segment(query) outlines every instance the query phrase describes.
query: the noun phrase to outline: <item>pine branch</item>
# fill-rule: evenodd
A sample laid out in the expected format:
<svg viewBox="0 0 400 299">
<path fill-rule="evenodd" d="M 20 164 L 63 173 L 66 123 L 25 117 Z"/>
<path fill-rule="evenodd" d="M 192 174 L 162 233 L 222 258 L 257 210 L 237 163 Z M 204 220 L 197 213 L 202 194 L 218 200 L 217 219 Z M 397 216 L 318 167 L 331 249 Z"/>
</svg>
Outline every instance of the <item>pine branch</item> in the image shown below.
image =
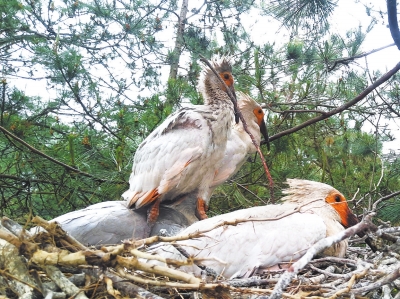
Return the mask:
<svg viewBox="0 0 400 299">
<path fill-rule="evenodd" d="M 369 86 L 357 96 L 355 98 L 341 106 L 311 119 L 299 125 L 287 130 L 283 131 L 272 136 L 269 139 L 270 142 L 274 140 L 278 139 L 284 136 L 289 135 L 302 129 L 318 122 L 326 119 L 333 115 L 338 114 L 348 109 L 353 106 L 359 102 L 378 87 L 388 80 L 395 74 L 400 70 L 400 61 L 396 66 L 378 79 L 374 83 Z M 261 143 L 263 144 L 266 142 L 264 141 Z"/>
<path fill-rule="evenodd" d="M 63 167 L 68 170 L 82 175 L 93 179 L 96 181 L 101 182 L 109 182 L 109 180 L 107 179 L 103 179 L 97 178 L 90 174 L 79 170 L 53 158 L 49 156 L 30 145 L 26 142 L 13 134 L 6 129 L 2 126 L 0 126 L 0 131 L 1 131 L 6 135 L 17 141 L 26 147 L 32 152 L 39 155 L 52 162 Z M 121 183 L 123 182 L 118 182 Z"/>
<path fill-rule="evenodd" d="M 353 61 L 356 59 L 362 58 L 374 53 L 393 46 L 396 44 L 394 43 L 387 45 L 361 54 L 350 57 L 346 57 L 341 59 L 336 60 L 331 67 L 328 68 L 328 72 L 332 71 L 338 64 L 347 64 L 347 62 L 352 61 Z"/>
</svg>

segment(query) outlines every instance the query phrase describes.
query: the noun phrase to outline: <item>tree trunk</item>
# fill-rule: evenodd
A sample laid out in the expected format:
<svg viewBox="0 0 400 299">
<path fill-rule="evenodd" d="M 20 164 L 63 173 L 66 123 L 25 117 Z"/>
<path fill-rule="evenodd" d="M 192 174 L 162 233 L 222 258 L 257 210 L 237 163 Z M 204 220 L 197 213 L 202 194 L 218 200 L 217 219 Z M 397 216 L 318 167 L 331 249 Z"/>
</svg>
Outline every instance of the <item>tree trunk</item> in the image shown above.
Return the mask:
<svg viewBox="0 0 400 299">
<path fill-rule="evenodd" d="M 171 78 L 176 79 L 178 71 L 179 61 L 181 53 L 183 42 L 183 37 L 186 21 L 186 17 L 188 10 L 188 1 L 190 0 L 183 0 L 179 19 L 178 23 L 178 27 L 176 37 L 175 45 L 173 53 L 173 60 L 171 64 L 170 72 L 169 76 L 170 80 Z"/>
</svg>

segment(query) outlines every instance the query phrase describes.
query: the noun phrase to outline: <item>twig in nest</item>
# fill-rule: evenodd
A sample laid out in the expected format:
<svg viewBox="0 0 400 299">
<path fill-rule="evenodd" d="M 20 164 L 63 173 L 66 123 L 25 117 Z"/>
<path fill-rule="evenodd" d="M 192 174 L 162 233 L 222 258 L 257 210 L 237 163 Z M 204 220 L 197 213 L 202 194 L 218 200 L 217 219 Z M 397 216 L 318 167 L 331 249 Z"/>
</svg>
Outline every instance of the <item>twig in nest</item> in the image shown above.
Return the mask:
<svg viewBox="0 0 400 299">
<path fill-rule="evenodd" d="M 247 222 L 264 221 L 275 221 L 286 217 L 296 213 L 302 213 L 307 211 L 307 209 L 302 210 L 303 208 L 312 203 L 320 199 L 317 199 L 303 204 L 288 212 L 276 217 L 264 218 L 265 217 L 260 218 L 256 217 L 252 218 L 238 218 L 231 220 L 223 220 L 216 223 L 211 226 L 202 228 L 203 229 L 184 235 L 172 236 L 170 237 L 154 236 L 140 240 L 131 242 L 132 241 L 127 241 L 124 245 L 128 248 L 129 246 L 138 247 L 142 245 L 149 245 L 158 242 L 167 242 L 171 243 L 177 241 L 182 241 L 202 236 L 202 235 L 215 229 L 222 226 L 232 225 L 235 226 L 239 223 Z M 133 252 L 130 253 L 134 254 Z"/>
<path fill-rule="evenodd" d="M 293 264 L 280 278 L 278 282 L 275 286 L 274 291 L 269 299 L 276 299 L 281 297 L 283 291 L 290 283 L 292 279 L 300 270 L 306 266 L 317 253 L 347 238 L 367 229 L 373 225 L 371 221 L 372 215 L 367 215 L 360 223 L 341 232 L 332 236 L 330 236 L 320 240 L 307 250 L 306 254 Z"/>
<path fill-rule="evenodd" d="M 369 268 L 366 268 L 361 271 L 363 272 L 353 274 L 348 283 L 346 287 L 346 288 L 339 290 L 329 297 L 329 299 L 335 299 L 344 294 L 349 293 L 351 289 L 354 285 L 356 281 L 356 279 L 358 279 L 364 276 L 368 273 Z"/>
<path fill-rule="evenodd" d="M 112 280 L 109 278 L 105 276 L 104 277 L 103 279 L 106 284 L 106 288 L 108 293 L 112 296 L 117 299 L 121 299 L 122 298 L 121 293 L 117 290 L 114 289 Z"/>
<path fill-rule="evenodd" d="M 36 216 L 32 219 L 32 223 L 33 223 L 40 226 L 46 230 L 48 231 L 52 231 L 61 239 L 67 242 L 72 248 L 75 247 L 74 251 L 83 250 L 83 251 L 88 250 L 88 248 L 82 244 L 73 237 L 63 230 L 60 225 L 56 222 L 51 223 L 45 220 L 38 216 Z"/>
<path fill-rule="evenodd" d="M 1 239 L 0 240 L 0 285 L 3 286 L 5 285 L 21 298 L 32 298 L 34 291 L 42 292 L 36 284 L 34 280 L 31 276 L 26 265 L 25 259 L 19 253 L 19 249 L 15 246 L 5 240 Z M 4 276 L 4 280 L 1 279 Z M 1 282 L 5 282 L 4 284 Z"/>
<path fill-rule="evenodd" d="M 216 278 L 218 277 L 218 275 L 215 270 L 209 267 L 197 264 L 195 259 L 194 258 L 193 262 L 196 266 L 200 268 L 201 270 L 206 271 L 207 275 Z M 179 244 L 174 243 L 170 244 L 172 245 L 187 259 L 191 259 L 191 258 L 187 251 L 180 246 Z"/>
<path fill-rule="evenodd" d="M 84 294 L 85 293 L 81 290 L 65 277 L 65 276 L 57 267 L 50 265 L 48 265 L 43 267 L 44 272 L 45 271 L 49 278 L 50 278 L 59 286 L 61 290 L 67 294 L 67 295 L 72 296 L 77 299 L 85 299 L 89 298 Z"/>
<path fill-rule="evenodd" d="M 236 96 L 231 92 L 217 72 L 206 58 L 200 55 L 200 61 L 204 62 L 213 72 L 221 83 L 225 88 L 234 106 L 235 120 L 237 124 L 239 119 L 242 121 L 243 127 L 246 132 L 250 137 L 254 146 L 256 147 L 257 151 L 260 156 L 265 172 L 269 181 L 270 194 L 272 203 L 274 203 L 274 183 L 272 177 L 270 173 L 264 157 L 261 150 L 254 137 L 249 130 L 246 122 L 239 108 L 238 108 Z"/>
<path fill-rule="evenodd" d="M 385 276 L 381 279 L 375 282 L 371 283 L 367 286 L 358 288 L 351 291 L 352 294 L 362 294 L 369 291 L 376 289 L 385 285 L 392 282 L 400 277 L 400 267 L 397 267 L 389 274 Z"/>
</svg>

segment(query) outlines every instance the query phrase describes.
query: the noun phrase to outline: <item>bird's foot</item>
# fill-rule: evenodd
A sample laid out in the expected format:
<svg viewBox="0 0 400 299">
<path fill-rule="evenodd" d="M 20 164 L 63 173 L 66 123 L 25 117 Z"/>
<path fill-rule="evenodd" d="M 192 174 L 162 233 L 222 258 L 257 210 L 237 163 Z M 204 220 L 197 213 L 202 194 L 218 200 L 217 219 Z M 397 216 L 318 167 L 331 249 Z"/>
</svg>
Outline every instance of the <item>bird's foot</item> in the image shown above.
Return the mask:
<svg viewBox="0 0 400 299">
<path fill-rule="evenodd" d="M 154 225 L 159 215 L 159 206 L 161 201 L 157 199 L 148 211 L 147 220 L 148 223 L 152 226 Z"/>
<path fill-rule="evenodd" d="M 206 202 L 201 198 L 199 198 L 197 199 L 196 210 L 196 216 L 201 220 L 207 219 L 209 217 L 206 215 L 206 211 L 208 208 Z"/>
</svg>

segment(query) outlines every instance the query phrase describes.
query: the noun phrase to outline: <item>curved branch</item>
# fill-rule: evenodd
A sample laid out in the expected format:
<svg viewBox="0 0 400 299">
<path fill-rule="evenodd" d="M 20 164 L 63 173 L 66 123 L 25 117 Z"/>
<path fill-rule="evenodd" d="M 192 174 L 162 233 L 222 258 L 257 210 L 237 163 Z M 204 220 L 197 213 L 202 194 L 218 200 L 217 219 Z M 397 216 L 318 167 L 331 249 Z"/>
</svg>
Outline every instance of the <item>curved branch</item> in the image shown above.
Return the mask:
<svg viewBox="0 0 400 299">
<path fill-rule="evenodd" d="M 392 193 L 383 197 L 382 197 L 379 199 L 374 203 L 371 211 L 376 212 L 378 204 L 384 201 L 392 198 L 396 196 L 400 195 L 400 191 L 399 191 Z"/>
<path fill-rule="evenodd" d="M 400 50 L 400 32 L 398 24 L 397 15 L 397 5 L 396 0 L 387 0 L 388 21 L 391 34 L 394 41 L 399 50 Z"/>
<path fill-rule="evenodd" d="M 362 58 L 374 53 L 393 46 L 397 44 L 393 43 L 376 49 L 370 50 L 372 51 L 367 52 L 357 55 L 351 57 L 347 57 L 334 61 L 332 66 L 328 68 L 328 72 L 332 71 L 338 64 L 345 64 L 350 61 L 354 61 L 356 59 Z"/>
<path fill-rule="evenodd" d="M 70 171 L 78 173 L 84 176 L 89 177 L 97 181 L 102 182 L 106 182 L 110 180 L 97 178 L 90 174 L 79 170 L 53 158 L 45 154 L 27 143 L 26 142 L 10 132 L 2 126 L 0 126 L 0 131 L 1 131 L 6 135 L 17 141 L 26 147 L 31 151 L 43 157 L 52 162 L 61 166 Z"/>
<path fill-rule="evenodd" d="M 369 86 L 357 96 L 355 98 L 341 106 L 326 113 L 313 118 L 299 125 L 287 130 L 278 133 L 270 137 L 269 140 L 270 142 L 280 138 L 298 131 L 313 124 L 328 118 L 334 115 L 342 112 L 353 106 L 359 102 L 363 99 L 370 93 L 382 84 L 391 78 L 396 72 L 400 70 L 400 61 L 396 66 L 378 79 L 374 83 Z"/>
</svg>

